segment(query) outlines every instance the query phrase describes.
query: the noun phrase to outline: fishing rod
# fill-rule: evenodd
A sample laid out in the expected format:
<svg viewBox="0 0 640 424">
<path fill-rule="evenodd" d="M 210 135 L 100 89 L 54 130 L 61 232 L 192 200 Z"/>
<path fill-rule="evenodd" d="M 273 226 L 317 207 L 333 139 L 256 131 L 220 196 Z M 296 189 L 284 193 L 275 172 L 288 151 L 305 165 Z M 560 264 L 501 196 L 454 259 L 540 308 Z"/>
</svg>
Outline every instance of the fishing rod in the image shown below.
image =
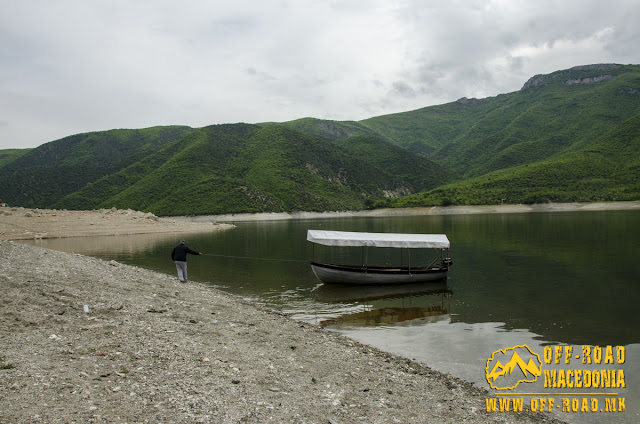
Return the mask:
<svg viewBox="0 0 640 424">
<path fill-rule="evenodd" d="M 242 259 L 259 260 L 270 261 L 293 262 L 306 263 L 309 261 L 303 260 L 290 259 L 268 258 L 255 257 L 243 256 L 226 255 L 218 254 L 213 254 L 203 253 L 202 256 L 210 256 L 227 258 Z"/>
</svg>

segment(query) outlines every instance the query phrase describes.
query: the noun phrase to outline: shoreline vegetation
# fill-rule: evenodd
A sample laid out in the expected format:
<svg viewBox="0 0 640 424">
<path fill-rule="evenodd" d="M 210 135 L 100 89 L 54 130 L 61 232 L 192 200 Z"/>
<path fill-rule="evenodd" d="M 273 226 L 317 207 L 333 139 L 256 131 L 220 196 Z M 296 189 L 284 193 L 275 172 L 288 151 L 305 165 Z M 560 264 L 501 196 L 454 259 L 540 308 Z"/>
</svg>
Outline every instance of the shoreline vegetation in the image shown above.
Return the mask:
<svg viewBox="0 0 640 424">
<path fill-rule="evenodd" d="M 405 358 L 393 355 L 247 301 L 214 288 L 205 282 L 179 283 L 174 276 L 81 255 L 51 250 L 9 240 L 60 237 L 224 230 L 233 225 L 178 221 L 133 211 L 60 211 L 14 208 L 3 208 L 0 214 L 0 323 L 0 422 L 275 422 L 312 422 L 357 423 L 428 422 L 521 423 L 560 422 L 546 414 L 486 412 L 487 390 Z M 526 207 L 508 206 L 485 208 L 426 208 L 414 214 L 527 212 Z M 534 210 L 595 210 L 640 208 L 639 202 L 584 205 L 544 205 Z"/>
</svg>

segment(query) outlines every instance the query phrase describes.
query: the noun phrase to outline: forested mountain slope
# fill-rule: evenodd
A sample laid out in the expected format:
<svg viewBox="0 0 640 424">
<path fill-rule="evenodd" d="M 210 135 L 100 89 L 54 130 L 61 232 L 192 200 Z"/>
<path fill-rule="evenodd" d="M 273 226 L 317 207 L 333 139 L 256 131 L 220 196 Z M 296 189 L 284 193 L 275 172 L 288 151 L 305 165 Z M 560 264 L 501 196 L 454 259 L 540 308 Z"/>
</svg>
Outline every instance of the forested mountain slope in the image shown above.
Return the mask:
<svg viewBox="0 0 640 424">
<path fill-rule="evenodd" d="M 201 128 L 174 126 L 129 130 L 115 130 L 73 135 L 32 149 L 0 151 L 0 199 L 8 204 L 31 207 L 82 209 L 117 207 L 137 209 L 163 215 L 177 215 L 306 210 L 310 211 L 343 210 L 387 206 L 410 206 L 614 200 L 640 200 L 640 65 L 599 64 L 582 66 L 533 77 L 518 91 L 484 99 L 461 99 L 451 103 L 367 119 L 357 122 L 306 118 L 280 123 L 214 125 Z"/>
<path fill-rule="evenodd" d="M 159 215 L 171 215 L 308 210 L 312 211 L 358 209 L 371 205 L 378 200 L 412 193 L 434 187 L 449 180 L 438 172 L 429 172 L 430 167 L 439 168 L 425 159 L 409 153 L 405 154 L 393 145 L 375 139 L 376 151 L 380 158 L 386 157 L 402 163 L 403 174 L 394 174 L 401 164 L 377 163 L 371 158 L 365 158 L 358 152 L 281 125 L 262 126 L 246 124 L 227 124 L 194 129 L 186 127 L 133 130 L 117 130 L 73 136 L 41 146 L 8 164 L 0 170 L 3 195 L 9 203 L 27 206 L 75 209 L 87 209 L 115 207 L 154 212 Z"/>
</svg>

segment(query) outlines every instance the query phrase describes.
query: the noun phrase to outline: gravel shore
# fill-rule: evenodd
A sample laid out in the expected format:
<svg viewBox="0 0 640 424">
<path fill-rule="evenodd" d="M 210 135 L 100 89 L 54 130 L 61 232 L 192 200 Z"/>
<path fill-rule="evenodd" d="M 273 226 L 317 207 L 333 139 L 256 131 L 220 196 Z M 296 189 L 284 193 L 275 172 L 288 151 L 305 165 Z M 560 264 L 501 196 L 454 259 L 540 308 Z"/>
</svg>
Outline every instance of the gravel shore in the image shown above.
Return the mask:
<svg viewBox="0 0 640 424">
<path fill-rule="evenodd" d="M 14 208 L 0 212 L 0 334 L 0 423 L 366 423 L 524 423 L 559 422 L 541 414 L 486 413 L 486 391 L 448 375 L 441 374 L 411 360 L 388 354 L 309 324 L 303 323 L 197 282 L 182 284 L 172 276 L 114 262 L 7 241 L 12 239 L 221 230 L 234 227 L 226 224 L 176 222 L 133 211 L 106 210 L 79 212 Z"/>
<path fill-rule="evenodd" d="M 5 423 L 112 423 L 166 422 L 247 423 L 518 423 L 557 422 L 541 414 L 486 413 L 485 391 L 463 381 L 308 324 L 304 324 L 199 283 L 180 284 L 175 277 L 114 262 L 40 248 L 11 241 L 0 241 L 0 321 L 0 422 Z"/>
</svg>

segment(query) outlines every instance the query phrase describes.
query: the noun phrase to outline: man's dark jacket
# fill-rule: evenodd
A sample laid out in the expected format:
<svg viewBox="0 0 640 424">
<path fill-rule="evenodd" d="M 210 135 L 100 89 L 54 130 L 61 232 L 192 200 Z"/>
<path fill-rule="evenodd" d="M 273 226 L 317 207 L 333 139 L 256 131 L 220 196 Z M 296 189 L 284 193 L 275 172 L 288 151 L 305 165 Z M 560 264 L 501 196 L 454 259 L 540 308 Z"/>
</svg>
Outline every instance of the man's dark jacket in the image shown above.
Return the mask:
<svg viewBox="0 0 640 424">
<path fill-rule="evenodd" d="M 184 244 L 180 243 L 182 244 L 180 244 L 174 248 L 171 254 L 171 259 L 175 261 L 186 261 L 187 259 L 187 254 L 199 255 L 199 252 L 193 250 L 188 247 Z"/>
</svg>

